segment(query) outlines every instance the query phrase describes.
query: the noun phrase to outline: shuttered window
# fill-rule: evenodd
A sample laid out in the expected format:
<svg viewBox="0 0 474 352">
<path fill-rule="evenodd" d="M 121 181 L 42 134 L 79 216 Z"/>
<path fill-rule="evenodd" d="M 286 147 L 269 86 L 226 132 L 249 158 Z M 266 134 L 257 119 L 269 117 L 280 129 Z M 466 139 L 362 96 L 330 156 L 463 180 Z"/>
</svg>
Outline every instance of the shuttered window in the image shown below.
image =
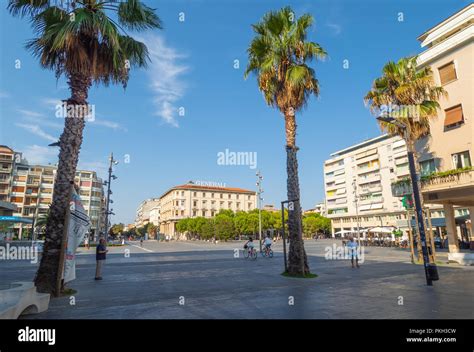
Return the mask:
<svg viewBox="0 0 474 352">
<path fill-rule="evenodd" d="M 444 126 L 447 127 L 451 127 L 458 124 L 462 123 L 464 120 L 463 114 L 462 105 L 459 105 L 446 110 L 445 111 L 445 117 Z"/>
<path fill-rule="evenodd" d="M 441 85 L 444 85 L 456 79 L 457 79 L 456 71 L 455 67 L 454 62 L 451 62 L 443 66 L 438 69 L 439 71 Z"/>
</svg>

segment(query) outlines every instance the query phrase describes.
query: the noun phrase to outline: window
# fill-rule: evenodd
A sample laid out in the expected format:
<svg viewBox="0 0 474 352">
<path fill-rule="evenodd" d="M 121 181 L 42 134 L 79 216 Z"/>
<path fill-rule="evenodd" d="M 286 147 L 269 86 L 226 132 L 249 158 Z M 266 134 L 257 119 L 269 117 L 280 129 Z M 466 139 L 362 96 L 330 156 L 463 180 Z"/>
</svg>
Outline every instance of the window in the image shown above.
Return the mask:
<svg viewBox="0 0 474 352">
<path fill-rule="evenodd" d="M 193 196 L 196 197 L 197 196 L 197 192 L 193 192 Z"/>
<path fill-rule="evenodd" d="M 459 105 L 455 106 L 445 110 L 445 115 L 444 126 L 448 128 L 457 126 L 463 123 L 464 119 L 462 105 Z"/>
<path fill-rule="evenodd" d="M 206 193 L 204 191 L 202 194 L 202 197 L 206 197 Z"/>
<path fill-rule="evenodd" d="M 441 85 L 444 85 L 457 79 L 456 71 L 454 62 L 451 62 L 447 64 L 438 68 L 440 79 Z"/>
<path fill-rule="evenodd" d="M 424 176 L 429 175 L 435 172 L 436 172 L 436 168 L 434 159 L 430 159 L 425 161 L 420 162 L 421 174 L 421 176 Z"/>
<path fill-rule="evenodd" d="M 471 167 L 471 159 L 470 161 L 469 151 L 465 151 L 460 153 L 452 154 L 453 165 L 455 169 L 465 168 L 467 167 Z"/>
</svg>

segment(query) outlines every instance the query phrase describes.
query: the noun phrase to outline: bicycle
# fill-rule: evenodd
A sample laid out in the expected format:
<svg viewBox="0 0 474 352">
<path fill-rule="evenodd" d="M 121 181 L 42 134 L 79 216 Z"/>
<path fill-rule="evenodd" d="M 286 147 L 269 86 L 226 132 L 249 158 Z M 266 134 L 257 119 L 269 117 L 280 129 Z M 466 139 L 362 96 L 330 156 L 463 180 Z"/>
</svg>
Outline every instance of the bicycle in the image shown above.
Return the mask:
<svg viewBox="0 0 474 352">
<path fill-rule="evenodd" d="M 255 248 L 244 248 L 244 258 L 246 259 L 250 258 L 254 260 L 258 259 L 257 258 L 257 252 Z"/>
<path fill-rule="evenodd" d="M 262 251 L 261 253 L 262 257 L 274 258 L 273 257 L 273 252 L 271 248 L 265 246 Z"/>
</svg>

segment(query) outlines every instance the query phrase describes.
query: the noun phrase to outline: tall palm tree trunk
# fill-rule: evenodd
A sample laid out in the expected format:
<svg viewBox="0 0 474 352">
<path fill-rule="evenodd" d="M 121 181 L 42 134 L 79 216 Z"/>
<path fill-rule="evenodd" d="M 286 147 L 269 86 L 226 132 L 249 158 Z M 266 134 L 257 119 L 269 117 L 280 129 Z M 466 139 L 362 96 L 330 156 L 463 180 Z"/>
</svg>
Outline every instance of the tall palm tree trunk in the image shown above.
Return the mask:
<svg viewBox="0 0 474 352">
<path fill-rule="evenodd" d="M 44 249 L 39 268 L 36 274 L 35 283 L 39 292 L 48 293 L 59 295 L 56 291 L 56 281 L 59 273 L 62 268 L 59 268 L 60 260 L 61 247 L 63 239 L 65 223 L 71 189 L 74 183 L 75 175 L 79 157 L 80 150 L 83 138 L 83 131 L 85 124 L 84 113 L 84 109 L 69 109 L 65 118 L 65 124 L 63 132 L 60 138 L 60 145 L 59 162 L 54 187 L 53 198 L 46 226 L 46 235 Z M 91 82 L 89 78 L 85 76 L 77 74 L 71 74 L 68 82 L 71 92 L 71 97 L 66 101 L 67 107 L 86 106 L 87 102 L 88 92 Z"/>
<path fill-rule="evenodd" d="M 287 194 L 288 200 L 298 200 L 293 202 L 293 209 L 288 209 L 288 229 L 290 241 L 288 259 L 288 273 L 291 275 L 305 275 L 310 273 L 303 241 L 302 234 L 302 215 L 300 203 L 300 193 L 298 172 L 297 151 L 298 149 L 295 144 L 296 134 L 296 120 L 294 114 L 287 114 L 285 118 L 286 141 L 287 141 L 286 149 L 287 157 Z"/>
</svg>

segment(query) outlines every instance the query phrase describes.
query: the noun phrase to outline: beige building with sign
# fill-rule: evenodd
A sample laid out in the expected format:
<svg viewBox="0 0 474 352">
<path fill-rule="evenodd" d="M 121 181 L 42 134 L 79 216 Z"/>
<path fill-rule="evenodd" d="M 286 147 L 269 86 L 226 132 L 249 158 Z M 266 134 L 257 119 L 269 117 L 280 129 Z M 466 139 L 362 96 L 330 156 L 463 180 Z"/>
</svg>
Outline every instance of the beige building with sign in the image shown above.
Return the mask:
<svg viewBox="0 0 474 352">
<path fill-rule="evenodd" d="M 459 254 L 458 239 L 462 239 L 456 226 L 454 214 L 454 206 L 468 207 L 470 214 L 470 224 L 468 219 L 461 227 L 461 232 L 465 232 L 470 239 L 472 249 L 474 242 L 472 223 L 474 212 L 474 172 L 472 165 L 474 154 L 474 44 L 474 3 L 466 7 L 422 34 L 418 39 L 425 50 L 418 57 L 418 67 L 430 66 L 433 72 L 435 83 L 444 87 L 449 95 L 440 101 L 441 108 L 437 118 L 431 122 L 431 136 L 419 142 L 417 147 L 420 154 L 420 163 L 425 174 L 435 173 L 423 184 L 422 191 L 425 204 L 443 205 L 449 241 L 450 260 L 463 261 L 464 254 Z"/>
<path fill-rule="evenodd" d="M 160 211 L 159 215 L 160 219 L 160 233 L 176 238 L 178 237 L 176 230 L 176 223 L 181 219 L 191 217 L 204 217 L 208 218 L 213 217 L 222 209 L 229 209 L 235 212 L 240 211 L 248 211 L 256 208 L 256 192 L 239 188 L 210 186 L 200 185 L 192 183 L 182 185 L 173 187 L 163 194 L 160 198 Z"/>
</svg>

